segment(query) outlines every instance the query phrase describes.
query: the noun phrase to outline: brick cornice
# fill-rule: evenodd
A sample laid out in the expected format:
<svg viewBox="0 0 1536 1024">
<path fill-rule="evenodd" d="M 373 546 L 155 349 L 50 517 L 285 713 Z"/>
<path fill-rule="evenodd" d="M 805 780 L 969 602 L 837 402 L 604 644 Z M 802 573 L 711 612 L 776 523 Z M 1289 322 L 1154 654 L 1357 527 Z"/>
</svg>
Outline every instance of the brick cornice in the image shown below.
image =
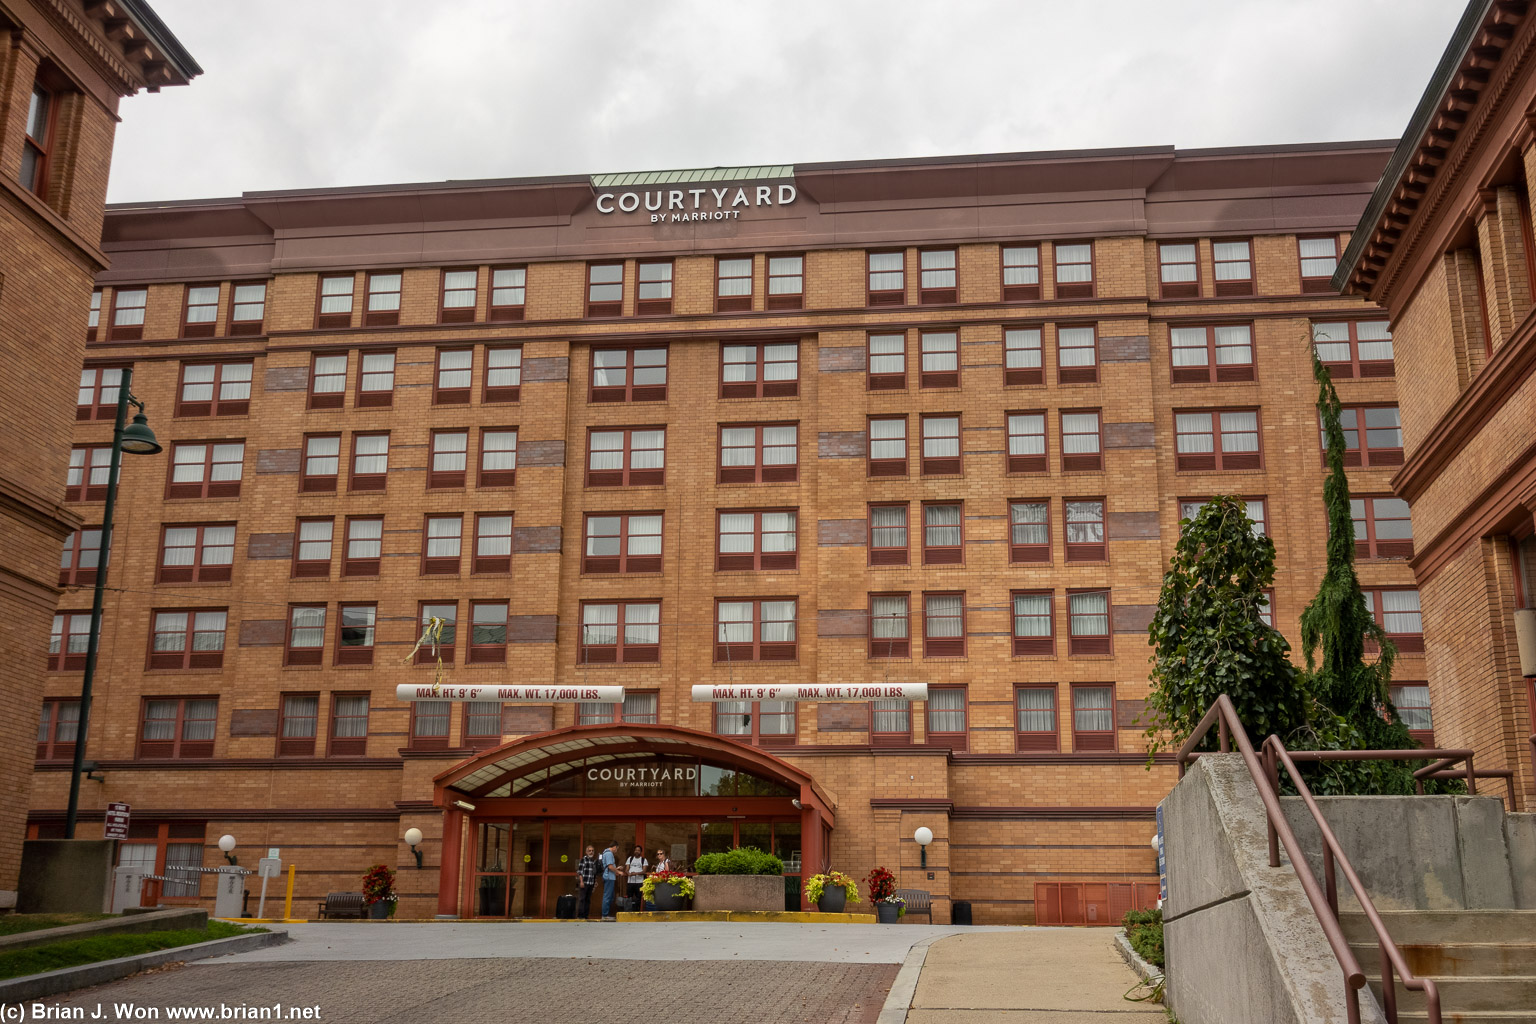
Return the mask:
<svg viewBox="0 0 1536 1024">
<path fill-rule="evenodd" d="M 62 540 L 81 525 L 83 520 L 75 511 L 28 488 L 7 477 L 0 476 L 0 510 L 19 520 L 24 520 Z"/>
<path fill-rule="evenodd" d="M 77 231 L 66 221 L 28 190 L 6 176 L 0 176 L 0 198 L 8 200 L 8 204 L 18 217 L 31 221 L 40 234 L 50 239 L 56 247 L 92 275 L 98 274 L 109 265 L 107 257 L 96 244 Z"/>
<path fill-rule="evenodd" d="M 1516 505 L 1536 510 L 1536 441 L 1512 460 L 1511 466 L 1465 505 L 1461 513 L 1426 543 L 1409 562 L 1420 585 L 1428 581 L 1469 544 L 1486 535 L 1506 529 L 1511 507 Z"/>
</svg>

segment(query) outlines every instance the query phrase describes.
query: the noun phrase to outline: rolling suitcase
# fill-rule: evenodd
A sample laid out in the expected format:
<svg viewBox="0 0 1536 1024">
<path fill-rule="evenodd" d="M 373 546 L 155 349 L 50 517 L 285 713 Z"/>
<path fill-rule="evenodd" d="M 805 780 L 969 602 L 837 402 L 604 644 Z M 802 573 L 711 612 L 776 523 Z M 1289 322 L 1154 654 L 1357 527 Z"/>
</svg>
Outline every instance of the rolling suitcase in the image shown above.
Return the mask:
<svg viewBox="0 0 1536 1024">
<path fill-rule="evenodd" d="M 574 919 L 577 905 L 577 896 L 573 894 L 565 894 L 558 897 L 555 912 L 556 918 L 562 920 Z"/>
<path fill-rule="evenodd" d="M 616 898 L 615 905 L 617 912 L 636 912 L 640 910 L 640 900 L 636 897 L 625 896 Z"/>
</svg>

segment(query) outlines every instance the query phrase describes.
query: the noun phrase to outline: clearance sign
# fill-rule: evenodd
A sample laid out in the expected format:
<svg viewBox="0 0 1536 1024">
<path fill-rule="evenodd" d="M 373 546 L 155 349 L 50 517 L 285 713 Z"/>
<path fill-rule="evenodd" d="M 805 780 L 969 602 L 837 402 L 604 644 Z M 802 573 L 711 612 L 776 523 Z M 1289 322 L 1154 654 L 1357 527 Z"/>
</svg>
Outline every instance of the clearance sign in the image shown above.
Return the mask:
<svg viewBox="0 0 1536 1024">
<path fill-rule="evenodd" d="M 927 700 L 929 686 L 925 683 L 883 683 L 879 684 L 837 686 L 819 685 L 738 686 L 693 685 L 691 698 L 697 702 L 742 701 L 772 700 L 797 702 L 802 701 L 826 702 L 832 701 L 907 700 Z"/>
<path fill-rule="evenodd" d="M 431 701 L 527 703 L 595 703 L 622 704 L 626 687 L 619 685 L 585 686 L 514 686 L 492 685 L 463 686 L 404 684 L 397 686 L 396 697 L 402 701 Z M 765 700 L 827 702 L 885 700 L 927 700 L 928 683 L 882 683 L 863 685 L 787 685 L 741 686 L 694 685 L 690 691 L 694 702 L 751 701 Z"/>
</svg>

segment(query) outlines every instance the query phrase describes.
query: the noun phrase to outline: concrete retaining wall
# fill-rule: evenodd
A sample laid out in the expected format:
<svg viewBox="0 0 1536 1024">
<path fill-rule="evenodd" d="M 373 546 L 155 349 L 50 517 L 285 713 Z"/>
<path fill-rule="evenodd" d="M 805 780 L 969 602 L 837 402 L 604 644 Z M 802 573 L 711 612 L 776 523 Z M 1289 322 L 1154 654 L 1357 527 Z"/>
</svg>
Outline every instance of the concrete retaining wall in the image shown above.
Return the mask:
<svg viewBox="0 0 1536 1024">
<path fill-rule="evenodd" d="M 754 875 L 697 875 L 695 879 L 695 895 L 692 908 L 697 911 L 783 911 L 785 906 L 785 884 L 782 876 Z"/>
<path fill-rule="evenodd" d="M 24 841 L 17 908 L 19 913 L 101 913 L 111 910 L 112 872 L 116 844 L 114 840 L 60 839 L 38 839 Z"/>
<path fill-rule="evenodd" d="M 104 935 L 131 934 L 189 929 L 203 929 L 207 927 L 208 914 L 204 910 L 188 907 L 159 910 L 148 913 L 116 917 L 53 928 L 41 929 L 0 937 L 0 953 L 55 943 L 96 937 Z"/>
</svg>

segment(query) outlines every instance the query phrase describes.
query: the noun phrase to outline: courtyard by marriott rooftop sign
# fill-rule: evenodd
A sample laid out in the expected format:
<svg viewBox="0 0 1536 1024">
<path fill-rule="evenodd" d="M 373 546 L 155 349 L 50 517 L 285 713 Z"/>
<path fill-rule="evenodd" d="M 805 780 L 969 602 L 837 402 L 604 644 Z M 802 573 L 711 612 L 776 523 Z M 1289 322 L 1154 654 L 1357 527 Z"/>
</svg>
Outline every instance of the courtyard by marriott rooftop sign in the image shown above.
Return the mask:
<svg viewBox="0 0 1536 1024">
<path fill-rule="evenodd" d="M 692 701 L 699 702 L 776 700 L 781 701 L 858 701 L 881 700 L 926 700 L 928 695 L 928 683 L 882 683 L 877 684 L 843 685 L 770 685 L 766 686 L 704 685 L 692 685 Z"/>
<path fill-rule="evenodd" d="M 774 185 L 713 186 L 629 191 L 602 191 L 597 194 L 596 209 L 602 214 L 647 212 L 651 224 L 728 220 L 738 220 L 742 211 L 756 208 L 793 205 L 798 195 L 796 186 L 785 183 Z"/>
</svg>

